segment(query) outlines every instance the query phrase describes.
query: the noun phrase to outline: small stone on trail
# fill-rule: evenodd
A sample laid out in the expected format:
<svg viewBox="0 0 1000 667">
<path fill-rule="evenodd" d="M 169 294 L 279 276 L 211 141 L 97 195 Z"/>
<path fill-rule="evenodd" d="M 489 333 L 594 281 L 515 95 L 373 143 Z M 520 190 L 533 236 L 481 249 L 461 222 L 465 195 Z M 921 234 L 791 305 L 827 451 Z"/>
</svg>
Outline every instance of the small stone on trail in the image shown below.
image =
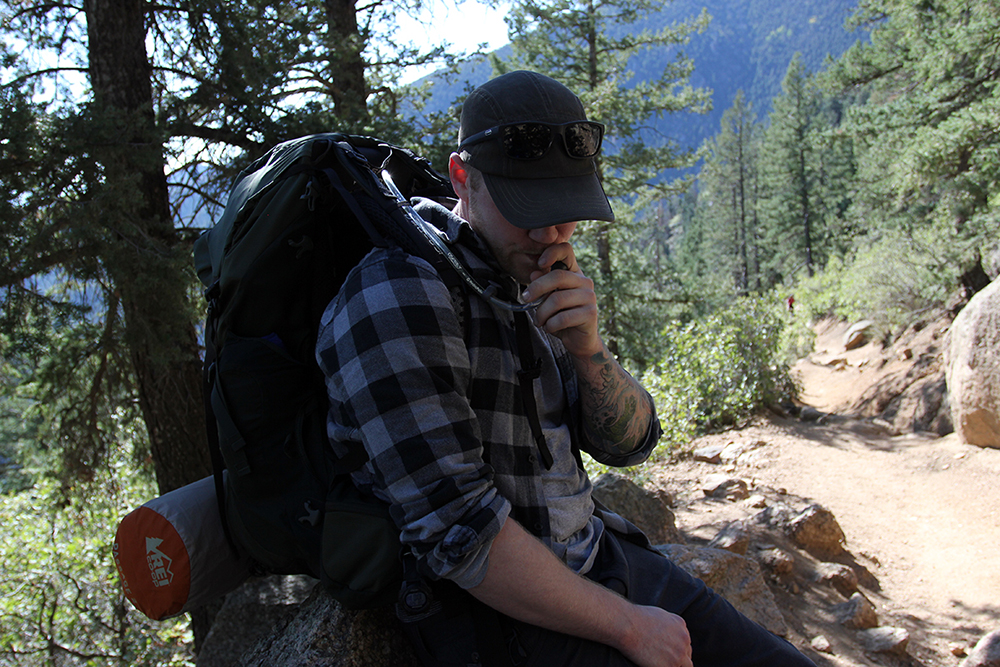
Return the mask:
<svg viewBox="0 0 1000 667">
<path fill-rule="evenodd" d="M 693 455 L 695 461 L 705 462 L 712 464 L 717 464 L 721 462 L 721 454 L 726 445 L 718 444 L 712 444 L 700 447 L 694 450 Z"/>
<path fill-rule="evenodd" d="M 837 605 L 832 609 L 838 622 L 846 627 L 856 629 L 870 629 L 878 626 L 878 619 L 875 607 L 864 595 L 859 592 L 853 594 L 847 602 Z"/>
<path fill-rule="evenodd" d="M 733 478 L 726 475 L 711 475 L 707 477 L 702 485 L 702 490 L 704 495 L 715 498 L 724 498 L 730 500 L 743 500 L 749 497 L 749 491 L 747 483 L 742 480 Z"/>
<path fill-rule="evenodd" d="M 872 653 L 889 653 L 897 655 L 902 655 L 906 653 L 906 648 L 909 641 L 909 634 L 905 629 L 886 626 L 864 630 L 858 633 L 859 638 L 865 650 Z"/>
<path fill-rule="evenodd" d="M 821 634 L 811 640 L 810 645 L 813 649 L 819 652 L 828 653 L 832 654 L 833 652 L 832 646 L 827 638 Z"/>
</svg>

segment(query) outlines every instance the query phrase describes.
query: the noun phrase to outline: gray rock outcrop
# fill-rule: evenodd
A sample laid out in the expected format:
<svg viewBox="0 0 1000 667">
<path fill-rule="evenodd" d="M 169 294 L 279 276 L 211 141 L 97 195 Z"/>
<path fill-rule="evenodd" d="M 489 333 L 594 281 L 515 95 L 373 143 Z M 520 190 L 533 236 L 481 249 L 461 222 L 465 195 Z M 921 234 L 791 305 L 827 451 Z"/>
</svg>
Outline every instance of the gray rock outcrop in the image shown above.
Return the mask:
<svg viewBox="0 0 1000 667">
<path fill-rule="evenodd" d="M 662 500 L 651 492 L 637 485 L 628 478 L 616 473 L 604 473 L 594 483 L 593 496 L 601 504 L 625 518 L 641 529 L 653 544 L 675 543 L 682 541 L 675 522 L 675 516 Z"/>
<path fill-rule="evenodd" d="M 316 583 L 315 579 L 304 576 L 274 576 L 252 578 L 227 595 L 198 654 L 196 667 L 230 667 L 239 656 L 262 637 L 270 635 L 275 629 L 295 614 L 303 601 L 307 599 Z"/>
<path fill-rule="evenodd" d="M 346 611 L 322 587 L 317 586 L 295 615 L 254 646 L 233 667 L 419 667 L 419 662 L 401 631 L 393 610 L 389 608 L 359 611 Z"/>
<path fill-rule="evenodd" d="M 747 617 L 779 636 L 787 635 L 788 628 L 771 592 L 763 578 L 760 567 L 753 559 L 720 549 L 671 544 L 656 546 L 658 550 L 687 572 L 703 581 Z"/>
<path fill-rule="evenodd" d="M 946 351 L 946 380 L 949 393 L 952 419 L 955 430 L 963 442 L 979 446 L 1000 448 L 1000 280 L 993 280 L 987 287 L 975 295 L 956 317 L 950 329 Z"/>
</svg>

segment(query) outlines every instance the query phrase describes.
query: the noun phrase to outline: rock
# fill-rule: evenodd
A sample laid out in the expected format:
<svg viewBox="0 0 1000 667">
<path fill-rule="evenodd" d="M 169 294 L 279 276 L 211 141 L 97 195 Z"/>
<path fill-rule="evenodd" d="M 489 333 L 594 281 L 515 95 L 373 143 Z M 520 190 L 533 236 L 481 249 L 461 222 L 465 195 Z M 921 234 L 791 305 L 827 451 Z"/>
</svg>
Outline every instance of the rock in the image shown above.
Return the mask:
<svg viewBox="0 0 1000 667">
<path fill-rule="evenodd" d="M 297 614 L 255 645 L 236 663 L 233 667 L 419 667 L 420 663 L 402 632 L 392 608 L 357 611 L 346 611 L 322 587 L 317 586 L 310 597 L 301 606 Z"/>
<path fill-rule="evenodd" d="M 750 536 L 741 521 L 735 521 L 728 524 L 717 533 L 715 537 L 708 543 L 707 547 L 722 549 L 738 554 L 745 555 L 750 543 Z"/>
<path fill-rule="evenodd" d="M 825 417 L 825 413 L 811 406 L 805 406 L 800 410 L 799 419 L 802 421 L 810 422 L 819 421 Z"/>
<path fill-rule="evenodd" d="M 726 445 L 720 444 L 709 444 L 694 449 L 693 454 L 693 458 L 697 461 L 713 464 L 717 464 L 721 462 L 721 454 Z"/>
<path fill-rule="evenodd" d="M 596 500 L 608 508 L 630 521 L 642 530 L 653 544 L 675 543 L 682 541 L 675 522 L 674 514 L 665 503 L 652 492 L 647 491 L 622 475 L 615 473 L 604 473 L 594 483 L 593 494 Z"/>
<path fill-rule="evenodd" d="M 655 547 L 662 553 L 687 572 L 703 581 L 747 617 L 779 636 L 785 636 L 788 630 L 784 619 L 775 602 L 773 595 L 765 582 L 757 563 L 752 559 L 719 549 L 671 544 Z"/>
<path fill-rule="evenodd" d="M 760 549 L 754 555 L 756 559 L 764 569 L 779 577 L 787 575 L 793 572 L 795 563 L 794 559 L 791 555 L 780 549 L 775 547 L 764 549 Z"/>
<path fill-rule="evenodd" d="M 867 342 L 868 332 L 873 324 L 871 320 L 862 320 L 852 325 L 844 334 L 843 341 L 845 350 L 851 350 L 862 346 Z"/>
<path fill-rule="evenodd" d="M 905 629 L 894 627 L 885 626 L 864 630 L 858 633 L 859 640 L 865 651 L 872 653 L 887 653 L 897 655 L 905 655 L 909 638 L 909 634 Z"/>
<path fill-rule="evenodd" d="M 960 667 L 1000 667 L 1000 629 L 990 633 L 981 638 L 966 659 L 961 663 Z"/>
<path fill-rule="evenodd" d="M 749 497 L 749 491 L 747 483 L 745 481 L 727 476 L 727 475 L 709 475 L 704 481 L 702 485 L 702 490 L 704 495 L 715 498 L 724 498 L 730 500 L 743 500 Z"/>
<path fill-rule="evenodd" d="M 810 647 L 819 652 L 829 653 L 833 654 L 832 646 L 827 638 L 822 635 L 818 635 L 811 640 Z"/>
<path fill-rule="evenodd" d="M 959 313 L 951 326 L 946 347 L 946 380 L 950 398 L 951 414 L 955 430 L 963 442 L 979 446 L 1000 448 L 1000 280 L 993 280 L 987 287 L 975 295 Z"/>
<path fill-rule="evenodd" d="M 954 430 L 948 407 L 948 395 L 945 376 L 942 370 L 935 368 L 941 365 L 936 359 L 923 364 L 917 364 L 903 379 L 907 386 L 901 393 L 890 400 L 879 416 L 891 425 L 891 429 L 896 432 L 932 432 L 942 436 Z M 917 377 L 920 372 L 927 374 Z"/>
<path fill-rule="evenodd" d="M 797 513 L 788 505 L 779 501 L 767 505 L 765 508 L 751 517 L 751 521 L 759 525 L 781 530 L 787 532 L 787 527 L 791 520 Z"/>
<path fill-rule="evenodd" d="M 817 568 L 817 581 L 830 585 L 843 595 L 849 597 L 858 591 L 858 577 L 856 572 L 849 566 L 838 563 L 820 563 Z"/>
<path fill-rule="evenodd" d="M 731 442 L 724 447 L 720 455 L 722 463 L 733 463 L 739 460 L 740 457 L 750 451 L 767 445 L 766 441 L 758 440 L 749 443 Z"/>
<path fill-rule="evenodd" d="M 819 505 L 814 504 L 807 507 L 789 521 L 786 530 L 792 539 L 805 550 L 820 556 L 835 556 L 841 554 L 844 550 L 845 535 L 831 512 Z"/>
<path fill-rule="evenodd" d="M 250 646 L 259 639 L 272 633 L 274 628 L 295 614 L 301 604 L 308 596 L 317 582 L 310 577 L 273 575 L 251 579 L 227 595 L 198 654 L 196 663 L 197 667 L 229 667 Z"/>
<path fill-rule="evenodd" d="M 860 592 L 855 592 L 847 602 L 835 606 L 832 610 L 837 622 L 849 628 L 862 630 L 877 627 L 878 623 L 877 613 L 873 604 Z"/>
</svg>

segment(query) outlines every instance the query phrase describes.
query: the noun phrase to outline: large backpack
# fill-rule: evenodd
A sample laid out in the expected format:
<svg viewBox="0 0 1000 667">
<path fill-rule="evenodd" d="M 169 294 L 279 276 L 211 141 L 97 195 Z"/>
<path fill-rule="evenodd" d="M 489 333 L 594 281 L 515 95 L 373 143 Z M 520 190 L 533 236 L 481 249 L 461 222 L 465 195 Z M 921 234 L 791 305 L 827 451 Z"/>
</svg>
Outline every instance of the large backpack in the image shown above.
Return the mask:
<svg viewBox="0 0 1000 667">
<path fill-rule="evenodd" d="M 237 180 L 220 221 L 195 243 L 195 261 L 207 297 L 205 382 L 208 429 L 223 520 L 234 549 L 246 553 L 262 572 L 311 575 L 319 579 L 346 606 L 359 609 L 395 601 L 401 576 L 399 533 L 382 502 L 360 495 L 347 475 L 367 460 L 362 447 L 337 460 L 328 442 L 326 424 L 328 406 L 324 380 L 313 355 L 319 318 L 352 267 L 373 247 L 396 244 L 454 273 L 457 266 L 434 235 L 420 225 L 405 200 L 416 195 L 440 199 L 454 196 L 449 181 L 412 153 L 371 138 L 330 133 L 305 137 L 278 145 L 243 171 Z"/>
</svg>

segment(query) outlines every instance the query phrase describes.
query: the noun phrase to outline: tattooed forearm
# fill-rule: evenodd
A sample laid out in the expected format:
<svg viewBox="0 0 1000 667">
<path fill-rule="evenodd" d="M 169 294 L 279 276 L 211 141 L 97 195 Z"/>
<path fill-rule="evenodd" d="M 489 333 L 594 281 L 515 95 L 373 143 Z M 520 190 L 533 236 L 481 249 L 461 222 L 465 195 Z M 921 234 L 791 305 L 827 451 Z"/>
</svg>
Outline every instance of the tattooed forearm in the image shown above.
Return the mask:
<svg viewBox="0 0 1000 667">
<path fill-rule="evenodd" d="M 585 372 L 581 373 L 581 394 L 584 418 L 584 429 L 588 439 L 592 444 L 609 453 L 624 454 L 632 452 L 642 443 L 649 428 L 651 411 L 647 395 L 634 379 L 623 370 L 606 350 L 592 356 Z"/>
</svg>

